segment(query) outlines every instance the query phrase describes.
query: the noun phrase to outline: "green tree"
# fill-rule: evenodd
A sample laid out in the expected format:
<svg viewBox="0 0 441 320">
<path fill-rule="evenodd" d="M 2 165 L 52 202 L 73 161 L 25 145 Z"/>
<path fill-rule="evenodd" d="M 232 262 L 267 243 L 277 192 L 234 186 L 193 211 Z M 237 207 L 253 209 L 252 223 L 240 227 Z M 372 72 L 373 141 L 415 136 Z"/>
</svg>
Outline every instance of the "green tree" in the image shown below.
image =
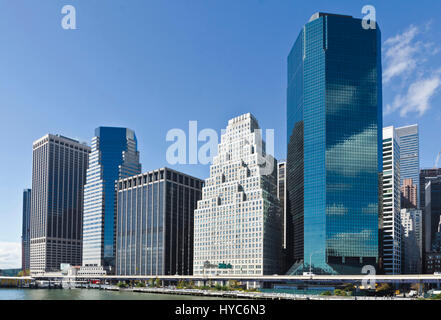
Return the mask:
<svg viewBox="0 0 441 320">
<path fill-rule="evenodd" d="M 334 295 L 339 296 L 345 296 L 347 295 L 345 291 L 340 289 L 335 289 L 334 291 Z"/>
<path fill-rule="evenodd" d="M 119 281 L 116 286 L 120 288 L 127 288 L 128 286 L 129 285 L 124 282 L 120 281 Z"/>
</svg>

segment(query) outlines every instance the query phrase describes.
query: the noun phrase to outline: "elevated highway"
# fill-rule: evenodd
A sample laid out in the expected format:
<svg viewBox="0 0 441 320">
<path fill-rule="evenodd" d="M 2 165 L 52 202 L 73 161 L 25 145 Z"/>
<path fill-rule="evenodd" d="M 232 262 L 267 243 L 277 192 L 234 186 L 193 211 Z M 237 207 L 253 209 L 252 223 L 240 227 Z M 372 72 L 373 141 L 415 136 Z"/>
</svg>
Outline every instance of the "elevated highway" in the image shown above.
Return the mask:
<svg viewBox="0 0 441 320">
<path fill-rule="evenodd" d="M 372 280 L 376 282 L 395 283 L 428 283 L 441 284 L 441 275 L 419 274 L 421 275 L 316 275 L 302 276 L 280 275 L 252 276 L 250 275 L 207 275 L 203 276 L 187 275 L 167 275 L 153 276 L 133 275 L 129 276 L 119 275 L 83 276 L 68 276 L 55 273 L 37 274 L 25 278 L 31 278 L 37 280 L 60 280 L 64 279 L 73 281 L 78 280 L 99 280 L 112 282 L 121 281 L 147 281 L 153 279 L 158 279 L 162 281 L 176 282 L 181 280 L 188 281 L 222 281 L 235 280 L 243 282 L 294 283 L 308 283 L 312 282 L 333 283 L 358 283 L 364 280 Z"/>
</svg>

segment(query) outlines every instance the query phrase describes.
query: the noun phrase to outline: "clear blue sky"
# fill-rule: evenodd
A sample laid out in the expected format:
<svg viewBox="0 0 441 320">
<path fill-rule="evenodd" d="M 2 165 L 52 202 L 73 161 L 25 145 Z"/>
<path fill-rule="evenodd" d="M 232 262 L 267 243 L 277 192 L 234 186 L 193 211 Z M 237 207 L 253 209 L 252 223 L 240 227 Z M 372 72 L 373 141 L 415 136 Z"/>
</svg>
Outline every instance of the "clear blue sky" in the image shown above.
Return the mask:
<svg viewBox="0 0 441 320">
<path fill-rule="evenodd" d="M 263 128 L 275 128 L 276 158 L 285 158 L 286 58 L 302 26 L 314 12 L 322 11 L 362 17 L 361 8 L 368 3 L 375 6 L 384 41 L 390 39 L 385 45 L 383 64 L 389 75 L 384 87 L 384 125 L 403 125 L 419 123 L 421 127 L 421 167 L 432 167 L 437 153 L 441 148 L 441 98 L 438 93 L 441 83 L 441 56 L 438 52 L 441 38 L 441 23 L 438 19 L 441 2 L 430 0 L 347 1 L 201 0 L 108 0 L 0 0 L 0 133 L 3 138 L 0 161 L 0 242 L 19 242 L 21 234 L 22 189 L 31 186 L 32 142 L 47 133 L 57 133 L 89 142 L 97 126 L 125 126 L 136 131 L 144 171 L 166 166 L 165 153 L 169 145 L 164 138 L 170 128 L 188 129 L 188 120 L 198 120 L 200 129 L 211 128 L 218 130 L 225 127 L 228 119 L 242 113 L 253 112 Z M 78 30 L 63 30 L 60 25 L 62 5 L 75 5 Z M 174 168 L 203 178 L 208 176 L 208 166 L 187 165 Z"/>
</svg>

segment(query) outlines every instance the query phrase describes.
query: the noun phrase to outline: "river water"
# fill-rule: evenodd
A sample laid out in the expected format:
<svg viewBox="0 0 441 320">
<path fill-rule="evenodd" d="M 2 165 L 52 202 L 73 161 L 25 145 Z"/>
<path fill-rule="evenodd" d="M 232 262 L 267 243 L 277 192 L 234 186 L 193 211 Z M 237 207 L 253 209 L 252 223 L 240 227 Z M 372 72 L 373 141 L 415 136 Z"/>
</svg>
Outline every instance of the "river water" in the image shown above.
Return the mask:
<svg viewBox="0 0 441 320">
<path fill-rule="evenodd" d="M 0 288 L 0 300 L 202 300 L 214 300 L 219 298 L 211 297 L 192 296 L 182 295 L 155 294 L 135 292 L 121 291 L 114 291 L 91 289 L 26 289 L 4 288 Z"/>
</svg>

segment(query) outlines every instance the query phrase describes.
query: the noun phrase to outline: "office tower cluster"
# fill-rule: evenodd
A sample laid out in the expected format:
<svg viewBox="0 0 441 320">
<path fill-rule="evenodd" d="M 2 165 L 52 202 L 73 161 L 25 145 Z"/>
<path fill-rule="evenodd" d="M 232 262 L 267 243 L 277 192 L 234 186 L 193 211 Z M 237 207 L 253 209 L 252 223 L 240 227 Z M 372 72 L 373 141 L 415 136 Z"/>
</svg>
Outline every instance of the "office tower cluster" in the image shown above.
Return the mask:
<svg viewBox="0 0 441 320">
<path fill-rule="evenodd" d="M 383 241 L 382 245 L 383 265 L 383 271 L 387 274 L 413 274 L 422 272 L 423 238 L 423 219 L 419 204 L 418 190 L 419 186 L 419 137 L 418 124 L 404 127 L 396 128 L 392 126 L 383 129 L 383 144 L 382 203 Z"/>
<path fill-rule="evenodd" d="M 165 167 L 142 173 L 135 132 L 127 128 L 97 127 L 90 147 L 73 139 L 49 134 L 33 143 L 32 188 L 23 192 L 22 269 L 37 273 L 58 271 L 63 263 L 80 267 L 77 275 L 88 276 L 110 274 L 125 276 L 148 275 L 207 275 L 256 276 L 279 274 L 360 274 L 366 265 L 375 267 L 377 273 L 393 274 L 432 273 L 441 271 L 441 169 L 420 169 L 418 125 L 383 128 L 382 97 L 381 34 L 379 27 L 365 29 L 360 18 L 320 12 L 313 15 L 300 32 L 287 58 L 287 154 L 286 161 L 278 161 L 268 154 L 257 119 L 250 112 L 229 120 L 210 167 L 209 177 L 204 180 Z"/>
<path fill-rule="evenodd" d="M 33 143 L 32 189 L 26 189 L 23 194 L 23 229 L 22 233 L 23 251 L 23 270 L 29 270 L 34 274 L 59 271 L 65 265 L 79 267 L 78 276 L 92 276 L 109 274 L 132 275 L 191 274 L 193 265 L 193 214 L 199 200 L 204 181 L 167 168 L 156 170 L 142 174 L 136 135 L 131 129 L 112 127 L 98 127 L 92 140 L 92 148 L 75 140 L 59 135 L 48 134 Z"/>
</svg>

